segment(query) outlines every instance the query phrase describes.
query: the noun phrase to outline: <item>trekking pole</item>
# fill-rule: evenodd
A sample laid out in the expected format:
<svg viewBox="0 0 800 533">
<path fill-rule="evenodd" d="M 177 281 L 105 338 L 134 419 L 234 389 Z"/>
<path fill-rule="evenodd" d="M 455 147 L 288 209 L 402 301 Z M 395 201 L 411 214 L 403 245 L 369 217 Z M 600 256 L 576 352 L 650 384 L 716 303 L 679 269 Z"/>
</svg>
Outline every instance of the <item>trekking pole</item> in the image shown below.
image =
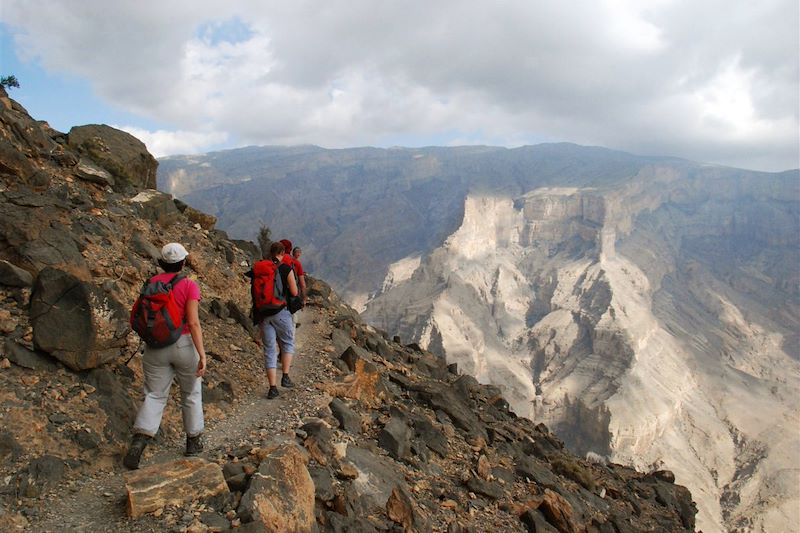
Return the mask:
<svg viewBox="0 0 800 533">
<path fill-rule="evenodd" d="M 129 363 L 141 349 L 142 347 L 142 341 L 141 338 L 138 346 L 133 352 L 133 353 L 126 362 L 125 365 L 126 367 Z"/>
</svg>

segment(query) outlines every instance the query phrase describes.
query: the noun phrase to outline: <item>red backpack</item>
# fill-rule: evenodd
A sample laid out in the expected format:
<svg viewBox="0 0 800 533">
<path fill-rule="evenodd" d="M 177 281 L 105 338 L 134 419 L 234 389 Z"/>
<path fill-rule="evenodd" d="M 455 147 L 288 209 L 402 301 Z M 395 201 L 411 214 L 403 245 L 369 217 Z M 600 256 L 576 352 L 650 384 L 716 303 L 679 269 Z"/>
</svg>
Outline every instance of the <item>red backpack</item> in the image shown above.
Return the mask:
<svg viewBox="0 0 800 533">
<path fill-rule="evenodd" d="M 167 283 L 150 279 L 144 283 L 139 296 L 133 306 L 130 317 L 130 324 L 132 328 L 144 341 L 149 347 L 162 348 L 174 343 L 180 338 L 185 322 L 185 317 L 181 318 L 182 310 L 177 306 L 172 289 L 187 276 L 179 273 Z"/>
<path fill-rule="evenodd" d="M 283 283 L 278 270 L 279 265 L 275 264 L 270 260 L 262 260 L 255 263 L 252 270 L 251 296 L 252 296 L 254 310 L 257 312 L 268 311 L 278 311 L 287 304 L 284 294 Z"/>
</svg>

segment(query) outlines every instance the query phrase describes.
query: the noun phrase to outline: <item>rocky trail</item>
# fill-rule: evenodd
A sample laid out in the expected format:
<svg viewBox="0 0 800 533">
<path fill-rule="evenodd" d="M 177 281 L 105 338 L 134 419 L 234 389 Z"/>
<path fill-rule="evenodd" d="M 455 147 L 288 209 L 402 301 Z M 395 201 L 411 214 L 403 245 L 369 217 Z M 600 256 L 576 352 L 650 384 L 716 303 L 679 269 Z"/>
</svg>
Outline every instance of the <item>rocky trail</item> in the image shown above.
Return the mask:
<svg viewBox="0 0 800 533">
<path fill-rule="evenodd" d="M 205 448 L 201 456 L 212 461 L 225 462 L 229 453 L 244 453 L 269 437 L 283 433 L 294 434 L 294 429 L 302 424 L 304 418 L 318 415 L 325 402 L 324 394 L 313 386 L 326 370 L 319 354 L 324 354 L 330 332 L 318 317 L 318 310 L 308 308 L 301 313 L 301 325 L 296 331 L 298 352 L 293 363 L 291 374 L 296 385 L 292 390 L 280 389 L 280 397 L 270 400 L 266 399 L 266 374 L 263 387 L 254 388 L 221 419 L 209 423 L 204 434 Z M 137 520 L 131 520 L 126 513 L 125 475 L 129 472 L 119 461 L 114 471 L 72 480 L 64 490 L 57 490 L 52 494 L 39 519 L 31 521 L 28 531 L 57 533 L 66 531 L 95 532 L 160 532 L 172 529 L 183 532 L 206 508 L 200 506 L 185 510 L 180 515 L 168 512 L 159 516 L 147 515 Z M 143 457 L 141 467 L 173 460 L 182 454 L 185 442 L 174 438 L 157 440 L 149 445 Z M 252 353 L 252 357 L 261 360 L 261 353 Z M 173 392 L 178 386 L 174 382 Z"/>
</svg>

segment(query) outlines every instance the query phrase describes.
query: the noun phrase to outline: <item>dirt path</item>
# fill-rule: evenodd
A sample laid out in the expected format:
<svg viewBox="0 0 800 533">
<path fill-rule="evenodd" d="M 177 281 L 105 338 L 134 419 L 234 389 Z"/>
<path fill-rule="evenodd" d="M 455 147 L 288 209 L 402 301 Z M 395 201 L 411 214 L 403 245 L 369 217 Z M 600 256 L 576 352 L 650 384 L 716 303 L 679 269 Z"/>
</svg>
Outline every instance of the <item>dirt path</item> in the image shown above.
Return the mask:
<svg viewBox="0 0 800 533">
<path fill-rule="evenodd" d="M 201 456 L 210 460 L 220 462 L 228 450 L 256 445 L 272 435 L 294 430 L 305 417 L 317 415 L 328 400 L 312 385 L 322 378 L 323 367 L 318 362 L 328 341 L 325 321 L 317 320 L 318 309 L 308 308 L 302 312 L 301 325 L 297 330 L 297 351 L 291 374 L 296 386 L 293 390 L 280 389 L 280 396 L 272 400 L 266 400 L 266 375 L 263 387 L 248 392 L 227 413 L 225 418 L 208 423 L 205 432 L 205 449 Z M 59 488 L 52 496 L 40 517 L 31 523 L 27 531 L 60 533 L 65 531 L 96 532 L 159 532 L 171 530 L 180 531 L 192 520 L 190 516 L 177 516 L 175 525 L 167 529 L 164 521 L 148 515 L 138 520 L 130 520 L 125 513 L 126 505 L 124 468 L 120 463 L 114 471 L 80 479 L 69 486 Z M 157 442 L 148 447 L 142 460 L 142 467 L 172 460 L 181 456 L 184 442 Z"/>
</svg>

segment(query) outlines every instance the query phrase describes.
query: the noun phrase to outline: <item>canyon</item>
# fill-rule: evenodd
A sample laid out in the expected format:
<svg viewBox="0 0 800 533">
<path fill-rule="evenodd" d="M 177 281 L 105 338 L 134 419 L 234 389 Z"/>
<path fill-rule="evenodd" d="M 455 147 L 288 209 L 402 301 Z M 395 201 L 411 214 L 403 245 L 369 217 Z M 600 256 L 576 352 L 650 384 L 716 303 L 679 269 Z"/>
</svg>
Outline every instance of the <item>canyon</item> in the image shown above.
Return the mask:
<svg viewBox="0 0 800 533">
<path fill-rule="evenodd" d="M 327 151 L 310 147 L 301 154 L 273 149 L 245 177 L 204 156 L 176 169 L 177 161 L 163 163 L 158 182 L 194 188 L 186 197 L 218 217 L 222 226 L 245 239 L 255 226 L 252 210 L 275 231 L 291 235 L 310 255 L 312 269 L 335 283 L 371 324 L 441 355 L 481 381 L 499 386 L 517 414 L 548 424 L 575 452 L 596 454 L 647 471 L 668 467 L 691 490 L 698 505 L 698 526 L 705 531 L 740 530 L 781 531 L 800 521 L 797 476 L 800 367 L 798 360 L 800 261 L 800 195 L 798 171 L 769 174 L 569 145 L 542 145 L 513 150 L 488 148 Z M 214 172 L 226 175 L 227 184 L 215 185 Z M 189 180 L 194 168 L 208 180 Z"/>
</svg>

